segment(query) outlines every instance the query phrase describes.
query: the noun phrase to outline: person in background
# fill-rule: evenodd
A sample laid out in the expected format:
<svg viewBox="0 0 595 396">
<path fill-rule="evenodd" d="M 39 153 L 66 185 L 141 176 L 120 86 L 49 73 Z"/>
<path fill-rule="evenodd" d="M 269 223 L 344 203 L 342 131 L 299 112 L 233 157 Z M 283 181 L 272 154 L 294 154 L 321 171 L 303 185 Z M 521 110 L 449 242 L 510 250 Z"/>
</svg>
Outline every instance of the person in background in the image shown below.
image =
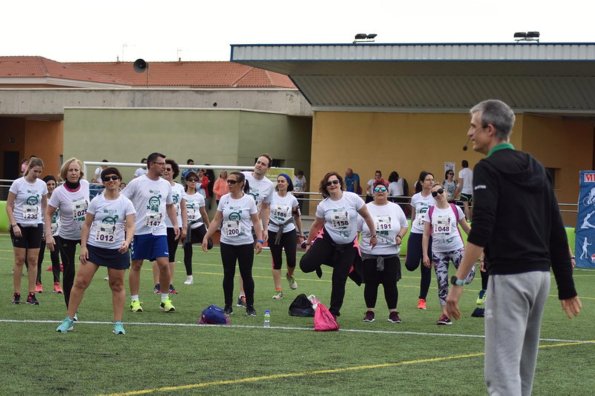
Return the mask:
<svg viewBox="0 0 595 396">
<path fill-rule="evenodd" d="M 180 240 L 184 240 L 187 232 L 186 203 L 184 199 L 184 187 L 175 181 L 179 173 L 179 166 L 173 159 L 167 158 L 163 173 L 163 178 L 169 182 L 172 188 L 172 197 L 176 213 L 179 238 L 176 237 L 176 233 L 173 227 L 171 220 L 166 216 L 164 220 L 167 228 L 167 235 L 169 266 L 169 275 L 170 283 L 168 292 L 171 294 L 178 294 L 173 284 L 175 269 L 175 261 L 176 253 Z M 155 261 L 152 267 L 154 286 L 154 294 L 161 294 L 160 281 L 160 269 Z"/>
<path fill-rule="evenodd" d="M 271 201 L 268 231 L 268 243 L 271 251 L 272 259 L 272 272 L 275 290 L 273 299 L 278 300 L 283 298 L 281 283 L 282 252 L 285 250 L 287 265 L 286 279 L 288 280 L 290 289 L 295 290 L 298 286 L 294 277 L 294 273 L 296 265 L 297 245 L 303 243 L 302 224 L 298 201 L 292 193 L 293 189 L 293 184 L 289 175 L 282 173 L 277 178 L 277 184 Z"/>
<path fill-rule="evenodd" d="M 458 226 L 460 225 L 467 234 L 471 230 L 465 219 L 463 211 L 453 203 L 449 204 L 446 198 L 446 192 L 441 184 L 435 184 L 430 191 L 435 201 L 435 205 L 424 214 L 424 227 L 422 243 L 423 253 L 423 265 L 429 269 L 434 268 L 436 276 L 438 289 L 438 297 L 442 312 L 436 323 L 438 325 L 451 325 L 452 322 L 446 313 L 446 300 L 449 282 L 448 276 L 449 264 L 452 260 L 453 265 L 458 268 L 461 261 L 464 249 L 464 243 Z M 466 284 L 470 284 L 475 275 L 475 269 L 473 268 L 465 280 Z M 430 236 L 432 239 L 431 258 L 428 254 Z"/>
<path fill-rule="evenodd" d="M 516 116 L 507 104 L 499 100 L 485 100 L 470 109 L 471 121 L 467 134 L 474 151 L 487 155 L 475 166 L 473 183 L 474 205 L 473 227 L 469 233 L 462 262 L 451 280 L 452 285 L 447 300 L 447 315 L 455 319 L 461 319 L 458 303 L 462 294 L 466 278 L 474 264 L 483 253 L 489 275 L 487 292 L 489 296 L 485 304 L 485 336 L 484 375 L 489 395 L 531 395 L 540 339 L 541 317 L 550 292 L 550 270 L 552 270 L 558 287 L 558 296 L 562 309 L 570 319 L 580 313 L 582 305 L 575 288 L 567 238 L 555 194 L 544 166 L 529 154 L 516 150 L 509 140 Z"/>
<path fill-rule="evenodd" d="M 352 192 L 361 195 L 362 190 L 361 189 L 360 176 L 356 173 L 354 173 L 352 168 L 347 168 L 345 174 L 345 191 Z"/>
<path fill-rule="evenodd" d="M 307 180 L 302 170 L 297 170 L 293 179 L 293 194 L 298 201 L 300 212 L 303 212 L 304 204 L 304 199 L 308 196 L 304 195 L 307 190 Z"/>
<path fill-rule="evenodd" d="M 205 207 L 206 206 L 204 197 L 195 189 L 199 179 L 197 174 L 193 172 L 189 172 L 186 176 L 186 186 L 184 196 L 184 200 L 186 203 L 186 208 L 188 228 L 183 246 L 184 252 L 184 261 L 187 277 L 184 283 L 186 285 L 191 285 L 194 283 L 192 267 L 193 248 L 192 244 L 201 243 L 207 232 L 206 225 L 210 223 L 209 217 Z M 208 248 L 212 249 L 212 241 L 209 241 Z"/>
<path fill-rule="evenodd" d="M 367 309 L 363 321 L 372 323 L 375 319 L 375 309 L 379 284 L 383 285 L 385 299 L 389 310 L 388 321 L 392 323 L 402 323 L 397 310 L 398 296 L 397 282 L 401 277 L 401 266 L 399 256 L 401 243 L 408 230 L 408 221 L 400 206 L 388 200 L 388 192 L 386 184 L 378 181 L 373 187 L 374 200 L 366 205 L 375 227 L 372 231 L 360 216 L 358 220 L 358 229 L 361 233 L 361 251 L 363 263 L 363 277 L 365 281 L 364 298 Z M 370 243 L 371 235 L 375 230 L 377 237 L 377 243 L 374 248 Z"/>
<path fill-rule="evenodd" d="M 215 195 L 217 206 L 219 202 L 221 198 L 221 197 L 229 192 L 229 189 L 227 183 L 227 178 L 228 174 L 226 170 L 222 171 L 221 172 L 219 176 L 215 182 L 213 189 Z"/>
<path fill-rule="evenodd" d="M 223 281 L 224 301 L 224 311 L 226 315 L 230 315 L 234 312 L 232 306 L 235 270 L 237 261 L 243 282 L 245 293 L 246 315 L 252 317 L 257 315 L 254 306 L 254 282 L 252 272 L 254 257 L 254 253 L 259 254 L 262 250 L 263 238 L 263 232 L 258 213 L 256 202 L 248 192 L 250 188 L 244 174 L 240 172 L 231 172 L 228 176 L 227 180 L 230 192 L 222 197 L 219 204 L 214 218 L 208 228 L 207 233 L 202 241 L 202 248 L 204 252 L 208 251 L 208 242 L 212 237 L 217 229 L 221 228 L 220 251 L 224 275 Z M 256 235 L 256 244 L 252 234 L 252 226 Z"/>
<path fill-rule="evenodd" d="M 130 200 L 120 194 L 119 184 L 122 176 L 117 168 L 109 167 L 101 172 L 100 177 L 105 187 L 104 192 L 92 201 L 85 216 L 85 221 L 81 232 L 80 267 L 72 290 L 67 312 L 67 316 L 57 328 L 57 332 L 66 333 L 74 328 L 74 318 L 85 293 L 99 267 L 103 266 L 107 267 L 109 284 L 112 294 L 113 318 L 113 333 L 117 335 L 126 334 L 122 321 L 125 302 L 124 272 L 130 265 L 129 247 L 134 234 L 135 218 L 135 210 Z"/>
<path fill-rule="evenodd" d="M 70 158 L 61 166 L 60 176 L 64 183 L 56 188 L 48 202 L 45 218 L 45 228 L 46 244 L 50 251 L 59 249 L 63 264 L 63 291 L 65 303 L 68 308 L 71 291 L 75 276 L 75 265 L 76 245 L 81 243 L 81 232 L 90 199 L 89 182 L 85 180 L 81 161 L 76 158 Z M 59 211 L 60 226 L 58 231 L 59 241 L 55 241 L 52 235 L 51 220 L 56 211 Z"/>
<path fill-rule="evenodd" d="M 435 201 L 431 193 L 431 189 L 434 184 L 434 178 L 432 173 L 425 171 L 421 171 L 417 183 L 423 189 L 418 193 L 414 194 L 411 199 L 412 214 L 411 221 L 411 230 L 408 241 L 407 250 L 407 254 L 405 266 L 410 271 L 415 271 L 419 266 L 421 271 L 420 287 L 417 308 L 423 310 L 427 308 L 426 300 L 431 280 L 431 269 L 421 265 L 424 253 L 422 243 L 424 228 L 424 215 L 429 209 L 429 207 L 434 205 Z M 431 249 L 432 241 L 430 237 L 428 245 L 428 251 L 424 252 L 431 257 Z"/>
<path fill-rule="evenodd" d="M 336 172 L 329 172 L 322 179 L 319 186 L 319 190 L 324 199 L 317 205 L 315 220 L 312 225 L 306 243 L 306 252 L 300 260 L 300 267 L 303 272 L 308 273 L 316 271 L 318 277 L 322 276 L 321 264 L 325 264 L 333 268 L 331 297 L 329 310 L 334 317 L 338 317 L 344 300 L 346 280 L 354 263 L 360 257 L 357 245 L 357 224 L 358 214 L 362 216 L 372 233 L 370 237 L 370 244 L 373 248 L 377 243 L 376 229 L 373 221 L 363 200 L 355 193 L 344 191 L 345 185 L 341 176 Z"/>
<path fill-rule="evenodd" d="M 455 193 L 455 197 L 459 197 L 463 204 L 465 215 L 467 219 L 471 220 L 472 213 L 471 208 L 473 196 L 473 171 L 469 169 L 469 165 L 467 160 L 462 160 L 462 168 L 459 172 L 456 192 Z"/>
<path fill-rule="evenodd" d="M 457 186 L 457 182 L 454 178 L 454 172 L 452 169 L 448 169 L 445 173 L 444 180 L 442 183 L 442 185 L 445 191 L 447 200 L 450 203 L 455 201 Z"/>
<path fill-rule="evenodd" d="M 388 189 L 388 197 L 391 202 L 397 202 L 397 197 L 400 197 L 404 195 L 403 184 L 403 179 L 399 177 L 399 175 L 396 171 L 392 171 L 389 175 L 388 182 L 389 180 Z"/>
<path fill-rule="evenodd" d="M 181 176 L 182 184 L 184 184 L 186 179 L 186 177 L 190 172 L 197 173 L 198 171 L 198 169 L 190 167 L 191 168 L 187 168 L 182 171 Z M 193 166 L 195 163 L 193 159 L 187 159 L 187 160 L 186 164 L 189 166 Z"/>
<path fill-rule="evenodd" d="M 12 304 L 21 304 L 21 278 L 25 261 L 28 263 L 28 291 L 27 304 L 40 305 L 35 295 L 35 287 L 37 275 L 37 264 L 43 231 L 43 214 L 46 210 L 47 202 L 47 185 L 40 178 L 44 164 L 40 158 L 34 157 L 29 160 L 23 177 L 16 179 L 10 186 L 6 204 L 6 210 L 10 226 L 10 233 L 14 251 L 14 258 L 13 281 L 14 291 Z"/>
<path fill-rule="evenodd" d="M 60 274 L 61 270 L 60 265 L 60 260 L 59 249 L 54 249 L 54 251 L 50 251 L 51 267 L 53 275 L 53 291 L 59 294 L 63 293 L 60 283 Z M 44 258 L 46 244 L 45 241 L 45 235 L 44 233 L 41 243 L 38 259 L 38 264 L 36 288 L 36 292 L 39 293 L 43 291 L 42 281 L 41 276 Z M 55 177 L 51 175 L 47 175 L 42 179 L 46 184 L 48 192 L 48 199 L 50 198 L 57 185 L 57 181 Z M 58 237 L 59 221 L 58 222 L 59 215 L 59 211 L 56 211 L 52 217 L 51 222 L 51 227 L 52 235 L 56 241 Z"/>
<path fill-rule="evenodd" d="M 366 203 L 373 201 L 373 187 L 375 183 L 383 181 L 381 182 L 385 183 L 382 177 L 382 173 L 380 170 L 376 170 L 375 173 L 374 178 L 369 180 L 367 183 L 366 192 Z"/>
<path fill-rule="evenodd" d="M 209 198 L 208 187 L 209 181 L 208 177 L 207 177 L 204 169 L 199 169 L 198 172 L 198 178 L 197 191 L 201 194 L 202 194 L 205 199 L 205 203 Z"/>
<path fill-rule="evenodd" d="M 102 171 L 102 170 L 107 168 L 107 165 L 103 165 L 98 167 L 97 167 L 94 172 L 93 179 L 92 177 L 91 183 L 100 184 L 101 184 L 100 175 Z M 106 159 L 103 159 L 102 162 L 105 163 L 110 162 Z"/>
<path fill-rule="evenodd" d="M 147 167 L 145 166 L 141 166 L 135 170 L 134 175 L 133 177 L 136 178 L 146 174 L 147 172 Z M 146 164 L 147 162 L 147 158 L 142 158 L 141 160 L 141 164 Z"/>
</svg>

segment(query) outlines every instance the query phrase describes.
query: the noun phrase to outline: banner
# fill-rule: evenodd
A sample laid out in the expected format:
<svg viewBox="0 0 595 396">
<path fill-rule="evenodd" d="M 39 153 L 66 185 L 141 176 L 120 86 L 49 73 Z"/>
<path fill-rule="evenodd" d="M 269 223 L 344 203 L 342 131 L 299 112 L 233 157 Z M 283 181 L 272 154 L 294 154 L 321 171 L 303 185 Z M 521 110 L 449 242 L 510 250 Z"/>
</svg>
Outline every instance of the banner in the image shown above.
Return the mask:
<svg viewBox="0 0 595 396">
<path fill-rule="evenodd" d="M 577 221 L 575 245 L 575 254 L 577 267 L 584 268 L 595 268 L 595 246 L 593 246 L 595 239 L 595 171 L 591 170 L 587 171 L 580 171 L 579 175 L 579 195 Z"/>
</svg>

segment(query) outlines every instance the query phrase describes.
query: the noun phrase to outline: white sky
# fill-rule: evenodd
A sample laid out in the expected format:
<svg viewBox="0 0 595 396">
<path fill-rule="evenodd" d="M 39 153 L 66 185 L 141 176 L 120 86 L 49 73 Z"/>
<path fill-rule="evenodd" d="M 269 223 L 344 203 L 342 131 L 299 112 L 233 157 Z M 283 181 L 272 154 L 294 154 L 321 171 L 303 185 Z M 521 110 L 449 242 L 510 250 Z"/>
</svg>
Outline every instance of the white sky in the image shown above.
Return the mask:
<svg viewBox="0 0 595 396">
<path fill-rule="evenodd" d="M 595 42 L 595 24 L 592 20 L 595 3 L 588 0 L 567 0 L 562 2 L 527 0 L 450 0 L 295 0 L 291 1 L 253 0 L 168 0 L 103 0 L 99 1 L 77 0 L 15 0 L 3 2 L 0 8 L 0 56 L 17 55 L 36 55 L 59 61 L 115 61 L 118 56 L 123 62 L 143 58 L 148 61 L 201 60 L 230 60 L 230 44 L 351 43 L 356 33 L 378 33 L 376 43 L 447 42 L 513 42 L 514 31 L 541 31 L 541 42 Z"/>
</svg>

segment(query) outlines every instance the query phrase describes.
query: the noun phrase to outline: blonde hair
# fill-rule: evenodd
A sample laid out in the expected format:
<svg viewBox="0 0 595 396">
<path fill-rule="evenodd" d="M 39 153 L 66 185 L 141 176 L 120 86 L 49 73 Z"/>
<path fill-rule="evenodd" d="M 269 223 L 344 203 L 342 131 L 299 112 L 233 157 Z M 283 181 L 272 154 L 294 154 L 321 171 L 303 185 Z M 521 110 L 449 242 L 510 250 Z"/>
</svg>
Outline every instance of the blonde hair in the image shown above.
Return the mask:
<svg viewBox="0 0 595 396">
<path fill-rule="evenodd" d="M 73 162 L 75 162 L 79 165 L 80 171 L 80 178 L 83 178 L 84 174 L 82 161 L 74 157 L 73 157 L 64 162 L 65 163 L 61 166 L 60 173 L 60 178 L 65 181 L 67 178 L 68 169 Z"/>
<path fill-rule="evenodd" d="M 26 169 L 24 173 L 24 176 L 28 175 L 29 171 L 32 167 L 39 166 L 43 168 L 44 166 L 43 160 L 37 157 L 31 157 L 28 162 L 27 168 Z"/>
</svg>

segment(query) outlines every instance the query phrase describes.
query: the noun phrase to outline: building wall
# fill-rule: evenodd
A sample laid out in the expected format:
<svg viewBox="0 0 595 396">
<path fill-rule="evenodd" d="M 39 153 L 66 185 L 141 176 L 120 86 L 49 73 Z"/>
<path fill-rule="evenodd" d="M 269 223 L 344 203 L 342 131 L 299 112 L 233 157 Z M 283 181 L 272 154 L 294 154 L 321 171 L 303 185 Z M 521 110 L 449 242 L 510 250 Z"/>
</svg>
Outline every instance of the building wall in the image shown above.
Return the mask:
<svg viewBox="0 0 595 396">
<path fill-rule="evenodd" d="M 420 171 L 425 170 L 434 173 L 435 179 L 441 182 L 444 177 L 444 162 L 455 162 L 457 173 L 462 159 L 467 159 L 472 168 L 483 156 L 474 152 L 470 146 L 468 151 L 461 150 L 465 143 L 469 122 L 469 114 L 385 113 L 329 112 L 315 112 L 313 119 L 311 178 L 313 191 L 326 171 L 336 170 L 342 175 L 349 166 L 359 175 L 363 185 L 372 178 L 376 169 L 381 170 L 385 179 L 393 169 L 407 180 L 411 191 Z M 519 114 L 511 140 L 515 147 L 531 152 L 547 166 L 560 168 L 557 191 L 560 200 L 575 203 L 578 191 L 577 170 L 592 168 L 593 148 L 593 133 L 590 121 L 568 120 L 557 117 L 539 117 Z M 569 216 L 566 224 L 573 224 Z"/>
</svg>

